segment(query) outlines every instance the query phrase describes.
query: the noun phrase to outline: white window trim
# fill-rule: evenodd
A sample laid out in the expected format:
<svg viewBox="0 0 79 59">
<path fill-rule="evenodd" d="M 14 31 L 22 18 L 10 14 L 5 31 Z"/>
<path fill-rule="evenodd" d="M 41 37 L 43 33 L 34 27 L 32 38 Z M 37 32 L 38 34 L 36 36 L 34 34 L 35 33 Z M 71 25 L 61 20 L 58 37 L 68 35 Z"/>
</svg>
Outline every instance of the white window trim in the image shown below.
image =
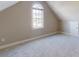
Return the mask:
<svg viewBox="0 0 79 59">
<path fill-rule="evenodd" d="M 33 5 L 37 3 L 37 2 L 35 3 L 33 3 L 32 8 L 31 10 L 34 11 L 32 10 L 34 9 L 39 10 L 43 10 L 42 16 L 43 16 L 42 20 L 43 18 L 42 22 L 43 20 L 43 23 L 41 27 L 38 27 L 34 28 L 33 25 L 33 13 L 32 11 L 32 28 L 33 30 L 38 29 L 43 29 L 44 27 L 44 8 L 42 5 L 43 8 L 43 9 L 34 8 L 33 9 Z M 41 3 L 39 4 L 43 5 Z M 38 2 L 38 3 L 39 3 L 40 2 Z"/>
</svg>

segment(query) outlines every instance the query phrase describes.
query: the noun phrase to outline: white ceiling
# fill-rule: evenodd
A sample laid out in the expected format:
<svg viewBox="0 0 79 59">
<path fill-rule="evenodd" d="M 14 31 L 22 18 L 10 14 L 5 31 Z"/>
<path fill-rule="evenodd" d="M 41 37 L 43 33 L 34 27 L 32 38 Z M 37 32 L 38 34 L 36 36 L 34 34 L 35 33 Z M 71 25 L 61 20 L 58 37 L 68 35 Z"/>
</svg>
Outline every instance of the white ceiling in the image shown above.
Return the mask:
<svg viewBox="0 0 79 59">
<path fill-rule="evenodd" d="M 50 7 L 51 7 L 52 11 L 54 11 L 57 15 L 57 17 L 58 15 L 60 19 L 63 20 L 79 20 L 79 1 L 49 1 L 47 2 Z"/>
<path fill-rule="evenodd" d="M 79 18 L 79 2 L 74 2 L 70 1 L 70 2 L 63 1 L 59 2 L 61 1 L 49 1 L 47 2 L 50 7 L 51 7 L 52 11 L 54 11 L 61 19 L 70 20 L 78 20 Z M 5 9 L 10 7 L 19 2 L 20 1 L 0 1 L 0 11 L 6 10 Z"/>
<path fill-rule="evenodd" d="M 9 7 L 13 6 L 15 4 L 19 2 L 17 1 L 0 1 L 0 11 L 2 11 Z"/>
</svg>

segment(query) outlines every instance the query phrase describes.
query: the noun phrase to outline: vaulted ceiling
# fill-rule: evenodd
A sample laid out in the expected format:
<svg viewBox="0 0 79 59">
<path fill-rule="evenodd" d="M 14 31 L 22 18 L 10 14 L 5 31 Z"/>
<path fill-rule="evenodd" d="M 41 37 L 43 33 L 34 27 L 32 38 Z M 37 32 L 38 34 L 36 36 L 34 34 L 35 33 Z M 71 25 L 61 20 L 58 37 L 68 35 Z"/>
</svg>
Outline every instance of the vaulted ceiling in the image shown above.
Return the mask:
<svg viewBox="0 0 79 59">
<path fill-rule="evenodd" d="M 79 1 L 49 1 L 47 2 L 50 7 L 52 10 L 53 11 L 55 12 L 57 16 L 60 16 L 58 17 L 62 20 L 79 20 Z"/>
<path fill-rule="evenodd" d="M 54 12 L 55 12 L 58 17 L 62 20 L 78 20 L 79 18 L 79 2 L 78 1 L 74 2 L 76 1 L 47 1 L 47 2 L 49 6 L 52 10 Z M 9 7 L 13 6 L 14 5 L 20 1 L 0 1 L 0 11 L 2 11 Z"/>
<path fill-rule="evenodd" d="M 2 11 L 9 7 L 13 6 L 15 4 L 19 2 L 17 1 L 0 1 L 0 11 Z"/>
</svg>

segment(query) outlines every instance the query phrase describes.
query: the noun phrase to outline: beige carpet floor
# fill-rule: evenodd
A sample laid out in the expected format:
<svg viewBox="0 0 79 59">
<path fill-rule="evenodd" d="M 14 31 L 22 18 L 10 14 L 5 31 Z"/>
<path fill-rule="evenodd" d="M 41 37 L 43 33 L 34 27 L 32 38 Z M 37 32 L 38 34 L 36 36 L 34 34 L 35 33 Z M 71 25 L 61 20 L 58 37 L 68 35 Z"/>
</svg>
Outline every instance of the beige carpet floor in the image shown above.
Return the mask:
<svg viewBox="0 0 79 59">
<path fill-rule="evenodd" d="M 38 39 L 27 43 L 25 43 L 21 45 L 16 46 L 11 48 L 3 49 L 5 50 L 0 51 L 0 57 L 77 57 L 75 56 L 79 57 L 79 37 L 76 37 L 64 35 L 58 34 L 59 35 L 55 35 L 43 38 Z"/>
</svg>

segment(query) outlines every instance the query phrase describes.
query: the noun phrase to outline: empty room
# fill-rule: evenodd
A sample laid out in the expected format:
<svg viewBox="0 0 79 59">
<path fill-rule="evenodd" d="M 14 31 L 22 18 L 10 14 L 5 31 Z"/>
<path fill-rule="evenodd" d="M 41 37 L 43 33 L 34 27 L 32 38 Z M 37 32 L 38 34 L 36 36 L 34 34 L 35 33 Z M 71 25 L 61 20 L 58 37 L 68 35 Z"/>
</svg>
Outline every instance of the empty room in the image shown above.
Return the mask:
<svg viewBox="0 0 79 59">
<path fill-rule="evenodd" d="M 0 57 L 79 57 L 79 19 L 79 1 L 0 1 Z"/>
</svg>

